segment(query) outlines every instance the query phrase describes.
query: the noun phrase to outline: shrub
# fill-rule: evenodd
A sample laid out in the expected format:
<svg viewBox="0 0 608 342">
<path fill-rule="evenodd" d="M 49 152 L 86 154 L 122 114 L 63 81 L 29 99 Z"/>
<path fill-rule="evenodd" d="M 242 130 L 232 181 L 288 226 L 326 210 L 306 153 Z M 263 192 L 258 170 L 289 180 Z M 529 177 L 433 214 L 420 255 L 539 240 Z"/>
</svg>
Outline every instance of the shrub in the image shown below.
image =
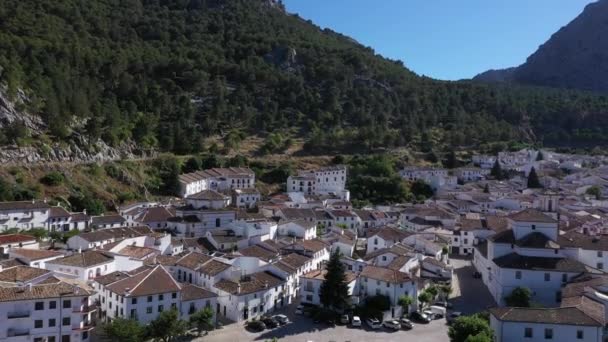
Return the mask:
<svg viewBox="0 0 608 342">
<path fill-rule="evenodd" d="M 48 186 L 57 186 L 62 184 L 65 180 L 65 176 L 61 173 L 56 171 L 53 171 L 48 173 L 40 179 L 40 182 Z"/>
</svg>

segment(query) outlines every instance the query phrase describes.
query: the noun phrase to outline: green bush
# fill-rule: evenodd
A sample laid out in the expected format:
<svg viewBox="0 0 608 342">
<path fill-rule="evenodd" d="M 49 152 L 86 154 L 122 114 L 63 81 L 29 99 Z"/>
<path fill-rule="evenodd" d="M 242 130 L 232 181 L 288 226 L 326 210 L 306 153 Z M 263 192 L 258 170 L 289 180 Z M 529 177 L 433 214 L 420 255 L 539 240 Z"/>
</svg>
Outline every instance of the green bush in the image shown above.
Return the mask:
<svg viewBox="0 0 608 342">
<path fill-rule="evenodd" d="M 48 186 L 57 186 L 62 184 L 65 180 L 65 176 L 61 173 L 57 171 L 53 171 L 48 173 L 40 179 L 40 182 Z"/>
</svg>

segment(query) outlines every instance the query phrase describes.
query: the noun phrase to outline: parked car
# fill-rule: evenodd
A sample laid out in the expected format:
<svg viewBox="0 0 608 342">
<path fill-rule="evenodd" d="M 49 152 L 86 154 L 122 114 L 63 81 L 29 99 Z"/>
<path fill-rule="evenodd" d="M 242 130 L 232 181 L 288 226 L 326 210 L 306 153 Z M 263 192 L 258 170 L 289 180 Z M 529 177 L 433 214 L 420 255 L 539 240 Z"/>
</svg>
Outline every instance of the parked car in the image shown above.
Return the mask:
<svg viewBox="0 0 608 342">
<path fill-rule="evenodd" d="M 348 315 L 342 315 L 340 318 L 340 323 L 343 324 L 348 324 L 350 320 Z"/>
<path fill-rule="evenodd" d="M 374 318 L 367 318 L 366 321 L 367 325 L 372 329 L 379 329 L 383 326 L 382 325 L 379 320 L 378 320 Z"/>
<path fill-rule="evenodd" d="M 260 332 L 264 330 L 266 328 L 265 324 L 261 321 L 251 321 L 247 323 L 247 328 L 252 331 L 256 332 Z"/>
<path fill-rule="evenodd" d="M 304 306 L 302 305 L 298 305 L 295 311 L 295 314 L 300 315 L 304 314 Z"/>
<path fill-rule="evenodd" d="M 282 314 L 278 314 L 278 315 L 273 316 L 273 320 L 274 319 L 281 325 L 283 325 L 289 323 L 289 321 L 288 317 Z"/>
<path fill-rule="evenodd" d="M 440 319 L 446 317 L 446 315 L 447 309 L 444 307 L 435 305 L 431 305 L 429 308 L 430 311 L 434 314 L 435 318 L 436 319 Z"/>
<path fill-rule="evenodd" d="M 461 312 L 451 312 L 446 318 L 447 323 L 450 324 L 454 321 L 459 317 L 463 315 L 462 314 Z"/>
<path fill-rule="evenodd" d="M 432 304 L 435 306 L 439 306 L 448 309 L 452 309 L 453 307 L 452 303 L 445 301 L 438 301 Z"/>
<path fill-rule="evenodd" d="M 427 323 L 431 322 L 431 317 L 430 319 L 427 315 L 422 312 L 413 312 L 410 316 L 411 319 L 422 323 Z"/>
<path fill-rule="evenodd" d="M 399 321 L 395 320 L 388 320 L 383 322 L 383 326 L 390 329 L 397 330 L 401 329 L 401 325 L 400 325 Z"/>
<path fill-rule="evenodd" d="M 359 316 L 353 316 L 352 320 L 351 321 L 351 325 L 354 327 L 360 327 L 362 324 L 361 320 Z"/>
<path fill-rule="evenodd" d="M 413 329 L 413 323 L 408 319 L 404 317 L 400 320 L 401 327 L 404 329 L 409 330 Z"/>
<path fill-rule="evenodd" d="M 278 321 L 271 317 L 267 317 L 267 318 L 262 319 L 263 324 L 264 322 L 265 327 L 271 329 L 271 328 L 275 328 L 279 325 Z"/>
<path fill-rule="evenodd" d="M 423 310 L 423 314 L 424 314 L 432 320 L 437 319 L 435 315 L 429 308 Z"/>
</svg>

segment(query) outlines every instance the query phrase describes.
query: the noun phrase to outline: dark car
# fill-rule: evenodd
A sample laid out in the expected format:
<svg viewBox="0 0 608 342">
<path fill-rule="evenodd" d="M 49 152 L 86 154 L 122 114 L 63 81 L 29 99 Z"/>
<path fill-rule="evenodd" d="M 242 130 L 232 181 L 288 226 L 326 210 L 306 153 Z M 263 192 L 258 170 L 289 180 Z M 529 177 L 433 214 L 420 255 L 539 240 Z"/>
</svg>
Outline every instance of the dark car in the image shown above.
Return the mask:
<svg viewBox="0 0 608 342">
<path fill-rule="evenodd" d="M 270 317 L 266 318 L 265 317 L 262 321 L 264 324 L 266 328 L 270 329 L 275 328 L 278 326 L 279 326 L 279 322 L 275 319 Z"/>
<path fill-rule="evenodd" d="M 421 312 L 413 312 L 410 316 L 411 319 L 417 322 L 422 323 L 429 323 L 433 320 L 425 314 Z"/>
<path fill-rule="evenodd" d="M 446 318 L 447 323 L 450 324 L 455 321 L 458 317 L 462 316 L 462 313 L 460 312 L 452 312 L 448 314 Z"/>
<path fill-rule="evenodd" d="M 259 332 L 263 331 L 266 327 L 264 323 L 260 321 L 252 321 L 247 323 L 247 329 L 248 329 L 254 332 Z"/>
</svg>

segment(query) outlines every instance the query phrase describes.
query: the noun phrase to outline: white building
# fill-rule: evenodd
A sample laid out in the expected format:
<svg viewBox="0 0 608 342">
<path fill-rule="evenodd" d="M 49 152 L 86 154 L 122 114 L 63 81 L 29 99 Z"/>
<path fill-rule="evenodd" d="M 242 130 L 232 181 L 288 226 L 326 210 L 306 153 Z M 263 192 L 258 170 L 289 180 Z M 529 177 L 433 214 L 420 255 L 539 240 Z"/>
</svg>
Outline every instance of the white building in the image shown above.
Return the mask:
<svg viewBox="0 0 608 342">
<path fill-rule="evenodd" d="M 187 196 L 186 199 L 187 204 L 191 205 L 195 209 L 221 209 L 225 208 L 229 206 L 231 202 L 231 197 L 218 192 L 214 190 L 203 190 L 203 191 Z"/>
<path fill-rule="evenodd" d="M 181 197 L 187 197 L 205 190 L 213 190 L 222 191 L 234 189 L 246 189 L 255 187 L 255 174 L 250 168 L 243 168 L 232 167 L 228 168 L 216 168 L 179 175 L 180 191 Z"/>
<path fill-rule="evenodd" d="M 114 272 L 115 268 L 114 258 L 106 252 L 98 251 L 86 251 L 81 253 L 76 253 L 72 255 L 58 259 L 47 261 L 45 265 L 45 269 L 52 271 L 57 274 L 72 278 L 75 278 L 84 281 L 93 280 L 95 277 Z"/>
<path fill-rule="evenodd" d="M 600 305 L 599 315 L 590 304 L 586 302 L 578 306 L 551 308 L 496 308 L 490 309 L 490 325 L 493 331 L 495 342 L 534 341 L 548 341 L 571 342 L 575 341 L 594 342 L 604 342 L 603 333 L 604 327 L 606 323 L 604 318 L 603 309 Z"/>
<path fill-rule="evenodd" d="M 46 227 L 47 225 L 51 207 L 46 202 L 30 201 L 17 201 L 13 202 L 0 202 L 0 231 L 4 231 L 13 228 L 23 229 L 40 228 Z"/>
<path fill-rule="evenodd" d="M 0 340 L 20 342 L 31 341 L 90 341 L 90 334 L 93 329 L 92 316 L 95 310 L 91 297 L 92 291 L 80 285 L 65 282 L 53 277 L 39 283 L 27 283 L 19 286 L 5 287 L 0 287 Z"/>
<path fill-rule="evenodd" d="M 146 324 L 157 318 L 160 313 L 164 311 L 174 309 L 178 310 L 180 319 L 188 320 L 191 314 L 205 307 L 211 307 L 216 312 L 217 295 L 200 287 L 189 284 L 179 284 L 162 265 L 158 265 L 154 267 L 146 267 L 135 272 L 116 272 L 96 278 L 94 285 L 97 292 L 97 299 L 100 305 L 101 319 L 108 321 L 117 317 L 136 319 L 142 324 Z"/>
<path fill-rule="evenodd" d="M 349 191 L 345 189 L 347 173 L 347 168 L 343 165 L 337 165 L 335 166 L 330 166 L 311 171 L 302 171 L 296 176 L 289 176 L 287 180 L 287 192 L 300 192 L 311 195 L 332 195 L 346 201 L 350 201 L 350 195 Z"/>
<path fill-rule="evenodd" d="M 412 233 L 401 230 L 397 228 L 389 227 L 380 227 L 382 228 L 372 229 L 368 230 L 367 243 L 367 254 L 371 253 L 380 249 L 389 248 L 395 244 L 400 242 L 412 234 Z"/>
<path fill-rule="evenodd" d="M 296 237 L 301 239 L 308 240 L 316 238 L 317 234 L 316 230 L 317 226 L 315 222 L 312 222 L 301 219 L 297 220 L 287 221 L 281 221 L 278 223 L 277 232 L 280 236 Z"/>
<path fill-rule="evenodd" d="M 8 234 L 6 235 L 0 235 L 0 256 L 8 254 L 11 249 L 14 248 L 39 249 L 39 244 L 33 236 L 21 234 Z"/>
<path fill-rule="evenodd" d="M 318 306 L 322 306 L 320 298 L 320 291 L 321 285 L 325 279 L 327 272 L 326 270 L 314 270 L 300 276 L 300 297 L 301 303 Z M 353 272 L 347 271 L 345 274 L 345 278 L 348 288 L 348 294 L 350 298 L 350 304 L 355 305 L 359 303 L 359 294 L 357 291 L 357 274 Z"/>
<path fill-rule="evenodd" d="M 416 308 L 418 295 L 417 282 L 409 275 L 403 272 L 383 267 L 367 265 L 359 275 L 359 295 L 363 298 L 379 295 L 383 295 L 388 297 L 390 302 L 390 307 L 389 312 L 385 313 L 385 317 L 401 317 L 403 313 L 403 309 L 398 303 L 400 296 L 408 296 L 412 297 L 413 301 L 411 308 Z"/>
<path fill-rule="evenodd" d="M 12 248 L 9 252 L 9 258 L 17 259 L 28 266 L 40 268 L 45 268 L 45 264 L 50 261 L 61 258 L 65 255 L 61 252 L 49 250 L 34 249 L 20 248 Z"/>
<path fill-rule="evenodd" d="M 260 200 L 261 196 L 258 190 L 254 188 L 245 188 L 243 189 L 234 189 L 232 192 L 232 202 L 235 207 L 240 208 L 244 208 L 249 209 L 254 208 Z"/>
</svg>

